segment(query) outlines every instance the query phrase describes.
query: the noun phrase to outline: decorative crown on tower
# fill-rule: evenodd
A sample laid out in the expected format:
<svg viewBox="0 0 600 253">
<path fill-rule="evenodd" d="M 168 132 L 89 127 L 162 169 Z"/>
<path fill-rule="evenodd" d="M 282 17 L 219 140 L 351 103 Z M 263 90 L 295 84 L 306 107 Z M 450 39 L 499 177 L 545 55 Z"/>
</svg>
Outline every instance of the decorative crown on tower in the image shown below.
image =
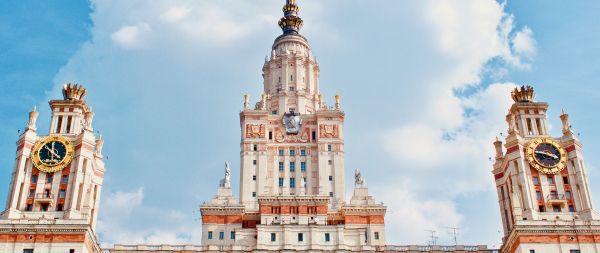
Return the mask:
<svg viewBox="0 0 600 253">
<path fill-rule="evenodd" d="M 279 25 L 282 29 L 284 34 L 298 34 L 300 29 L 303 25 L 303 21 L 299 16 L 298 18 L 298 13 L 299 7 L 295 4 L 295 0 L 286 0 L 286 3 L 283 8 L 284 16 L 279 20 Z"/>
<path fill-rule="evenodd" d="M 528 85 L 526 86 L 524 85 L 520 87 L 521 88 L 515 87 L 511 94 L 512 97 L 515 102 L 532 102 L 534 101 L 534 97 L 535 95 L 533 87 Z"/>
<path fill-rule="evenodd" d="M 86 94 L 86 87 L 85 89 L 82 85 L 76 84 L 73 85 L 70 83 L 66 84 L 64 84 L 63 89 L 63 96 L 65 100 L 83 100 Z"/>
</svg>

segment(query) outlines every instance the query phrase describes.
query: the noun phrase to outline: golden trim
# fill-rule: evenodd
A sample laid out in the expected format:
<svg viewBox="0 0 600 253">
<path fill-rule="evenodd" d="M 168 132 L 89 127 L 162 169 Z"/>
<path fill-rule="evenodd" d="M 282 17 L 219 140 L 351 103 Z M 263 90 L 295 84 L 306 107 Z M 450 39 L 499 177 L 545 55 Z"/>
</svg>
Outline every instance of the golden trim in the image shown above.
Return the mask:
<svg viewBox="0 0 600 253">
<path fill-rule="evenodd" d="M 35 167 L 39 170 L 43 172 L 56 172 L 61 170 L 71 163 L 74 153 L 74 149 L 73 145 L 70 141 L 65 138 L 61 136 L 47 136 L 36 143 L 33 149 L 32 156 L 32 161 Z M 64 145 L 66 150 L 66 154 L 64 158 L 58 163 L 54 165 L 49 165 L 45 163 L 41 160 L 39 156 L 41 148 L 46 144 L 53 141 L 59 142 Z"/>
<path fill-rule="evenodd" d="M 567 153 L 565 150 L 558 142 L 551 138 L 538 138 L 531 141 L 527 144 L 526 151 L 526 157 L 531 166 L 540 172 L 546 174 L 557 174 L 563 170 L 566 166 L 567 160 Z M 541 144 L 549 144 L 555 147 L 559 151 L 560 155 L 560 160 L 556 165 L 552 166 L 546 166 L 540 163 L 537 159 L 534 154 L 536 147 Z"/>
</svg>

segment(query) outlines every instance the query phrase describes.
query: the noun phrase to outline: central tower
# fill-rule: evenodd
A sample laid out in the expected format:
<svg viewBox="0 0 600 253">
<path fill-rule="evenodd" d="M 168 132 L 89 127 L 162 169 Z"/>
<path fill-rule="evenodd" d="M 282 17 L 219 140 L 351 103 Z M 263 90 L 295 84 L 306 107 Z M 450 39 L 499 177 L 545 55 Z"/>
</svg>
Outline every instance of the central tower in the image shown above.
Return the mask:
<svg viewBox="0 0 600 253">
<path fill-rule="evenodd" d="M 345 200 L 343 130 L 344 114 L 340 109 L 339 96 L 336 96 L 336 105 L 332 108 L 326 106 L 319 91 L 319 66 L 312 54 L 307 39 L 298 33 L 304 22 L 298 15 L 299 9 L 294 0 L 288 0 L 283 8 L 284 15 L 278 23 L 284 33 L 276 38 L 271 51 L 271 55 L 266 60 L 263 67 L 264 89 L 261 99 L 252 109 L 247 94 L 244 109 L 240 114 L 240 123 L 242 127 L 240 193 L 241 203 L 249 210 L 258 210 L 258 201 L 261 196 L 298 195 L 323 196 L 330 198 L 329 208 L 337 209 Z"/>
</svg>

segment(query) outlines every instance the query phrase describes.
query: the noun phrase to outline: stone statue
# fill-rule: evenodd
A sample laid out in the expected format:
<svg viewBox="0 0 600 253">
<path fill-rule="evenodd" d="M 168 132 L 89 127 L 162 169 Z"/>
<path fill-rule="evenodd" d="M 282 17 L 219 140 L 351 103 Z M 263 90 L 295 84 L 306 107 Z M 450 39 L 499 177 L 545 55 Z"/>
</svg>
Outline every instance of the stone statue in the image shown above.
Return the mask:
<svg viewBox="0 0 600 253">
<path fill-rule="evenodd" d="M 231 173 L 230 166 L 228 161 L 226 161 L 225 164 L 225 176 L 223 186 L 226 188 L 230 188 L 231 186 L 231 181 L 230 183 L 231 177 Z"/>
<path fill-rule="evenodd" d="M 30 111 L 28 125 L 27 129 L 35 131 L 36 129 L 36 122 L 39 115 L 35 106 L 31 112 Z"/>
<path fill-rule="evenodd" d="M 355 187 L 364 187 L 364 180 L 358 168 L 357 170 L 356 168 L 355 173 Z"/>
</svg>

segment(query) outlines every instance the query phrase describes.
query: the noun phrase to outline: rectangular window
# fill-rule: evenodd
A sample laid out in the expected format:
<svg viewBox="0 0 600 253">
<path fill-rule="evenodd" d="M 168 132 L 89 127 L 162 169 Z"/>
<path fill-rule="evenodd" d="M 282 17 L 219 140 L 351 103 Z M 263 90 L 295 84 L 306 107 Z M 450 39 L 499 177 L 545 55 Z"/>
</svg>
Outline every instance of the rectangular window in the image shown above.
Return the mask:
<svg viewBox="0 0 600 253">
<path fill-rule="evenodd" d="M 282 172 L 284 171 L 284 163 L 283 162 L 279 162 L 279 171 Z"/>
<path fill-rule="evenodd" d="M 253 165 L 257 165 L 257 160 L 253 160 Z"/>
<path fill-rule="evenodd" d="M 67 184 L 68 182 L 68 176 L 67 175 L 63 175 L 62 178 L 61 183 L 63 184 Z"/>
<path fill-rule="evenodd" d="M 219 240 L 224 240 L 224 233 L 225 232 L 221 231 L 219 233 Z"/>
<path fill-rule="evenodd" d="M 553 212 L 561 212 L 561 210 L 560 206 L 556 205 L 554 205 L 553 208 Z"/>
<path fill-rule="evenodd" d="M 535 253 L 535 250 L 530 250 L 530 253 Z"/>
<path fill-rule="evenodd" d="M 29 198 L 33 198 L 35 194 L 35 189 L 30 189 L 29 192 Z"/>
<path fill-rule="evenodd" d="M 567 199 L 572 199 L 572 196 L 570 191 L 566 191 L 565 194 Z"/>
<path fill-rule="evenodd" d="M 558 199 L 558 196 L 556 191 L 551 191 L 551 199 Z"/>
<path fill-rule="evenodd" d="M 63 211 L 63 204 L 58 204 L 57 207 L 57 209 L 55 210 L 59 211 Z"/>
<path fill-rule="evenodd" d="M 253 151 L 258 151 L 258 145 L 257 144 L 253 144 Z"/>
<path fill-rule="evenodd" d="M 41 211 L 45 212 L 48 211 L 48 204 L 42 204 L 41 207 Z"/>
<path fill-rule="evenodd" d="M 581 253 L 581 251 L 579 250 L 570 250 L 570 253 Z"/>
<path fill-rule="evenodd" d="M 283 187 L 284 181 L 284 179 L 280 177 L 279 180 L 279 187 Z"/>
<path fill-rule="evenodd" d="M 567 176 L 564 176 L 563 178 L 563 182 L 566 186 L 567 185 L 569 184 L 569 180 Z"/>
<path fill-rule="evenodd" d="M 295 178 L 290 178 L 290 188 L 295 188 Z"/>
<path fill-rule="evenodd" d="M 32 184 L 36 184 L 38 180 L 38 175 L 33 175 L 31 178 L 31 182 Z"/>
<path fill-rule="evenodd" d="M 330 242 L 331 238 L 330 237 L 330 233 L 325 233 L 325 240 L 326 242 Z"/>
<path fill-rule="evenodd" d="M 70 249 L 69 253 L 75 253 L 75 249 Z"/>
<path fill-rule="evenodd" d="M 66 133 L 70 133 L 72 120 L 72 116 L 68 116 L 67 118 Z"/>
<path fill-rule="evenodd" d="M 253 181 L 256 181 L 256 175 L 253 175 L 252 178 Z"/>
<path fill-rule="evenodd" d="M 331 176 L 329 176 L 329 181 L 333 181 L 333 177 Z"/>
<path fill-rule="evenodd" d="M 536 194 L 537 200 L 541 200 L 542 199 L 542 195 L 540 191 L 536 191 Z"/>
<path fill-rule="evenodd" d="M 301 162 L 301 171 L 304 172 L 306 171 L 306 162 Z"/>
<path fill-rule="evenodd" d="M 305 149 L 301 149 L 300 152 L 300 156 L 306 156 L 306 150 Z"/>
<path fill-rule="evenodd" d="M 284 150 L 283 149 L 279 149 L 278 153 L 279 155 L 280 156 L 284 156 Z"/>
<path fill-rule="evenodd" d="M 327 151 L 332 151 L 333 149 L 333 148 L 332 144 L 328 144 L 327 147 Z"/>
<path fill-rule="evenodd" d="M 55 132 L 58 133 L 60 133 L 62 126 L 62 116 L 58 116 L 58 118 L 57 127 Z"/>
<path fill-rule="evenodd" d="M 294 172 L 295 170 L 295 162 L 290 162 L 289 166 L 290 164 L 290 172 Z"/>
<path fill-rule="evenodd" d="M 333 192 L 329 192 L 329 196 L 332 197 L 333 197 Z"/>
<path fill-rule="evenodd" d="M 272 114 L 273 115 L 277 115 L 279 113 L 277 112 L 279 111 L 275 110 L 271 112 Z M 271 135 L 270 137 L 272 137 Z"/>
<path fill-rule="evenodd" d="M 550 176 L 549 174 L 548 179 L 549 184 L 554 185 L 554 180 L 553 176 Z"/>
<path fill-rule="evenodd" d="M 374 232 L 374 238 L 375 240 L 379 240 L 379 232 Z"/>
<path fill-rule="evenodd" d="M 328 160 L 328 165 L 332 165 L 332 160 Z"/>
<path fill-rule="evenodd" d="M 61 189 L 59 193 L 59 198 L 65 198 L 65 190 L 63 189 Z"/>
<path fill-rule="evenodd" d="M 276 241 L 276 234 L 275 233 L 271 233 L 271 241 L 274 242 Z"/>
<path fill-rule="evenodd" d="M 312 140 L 316 140 L 316 131 L 312 131 Z"/>
<path fill-rule="evenodd" d="M 573 205 L 569 205 L 569 212 L 575 212 L 575 207 Z"/>
<path fill-rule="evenodd" d="M 50 190 L 45 190 L 44 193 L 44 197 L 49 198 L 50 198 Z"/>
<path fill-rule="evenodd" d="M 539 212 L 545 212 L 545 209 L 543 205 L 540 205 L 538 206 L 539 210 L 538 208 Z"/>
<path fill-rule="evenodd" d="M 213 238 L 213 232 L 212 231 L 208 231 L 207 239 L 208 238 L 210 240 L 214 239 Z"/>
<path fill-rule="evenodd" d="M 27 204 L 26 209 L 26 211 L 32 211 L 33 207 L 32 204 Z"/>
<path fill-rule="evenodd" d="M 303 233 L 298 233 L 298 242 L 303 242 Z"/>
<path fill-rule="evenodd" d="M 48 174 L 47 177 L 47 181 L 46 179 L 47 183 L 52 183 L 53 179 L 53 175 L 52 174 Z"/>
<path fill-rule="evenodd" d="M 295 156 L 295 150 L 291 149 L 289 152 L 290 156 Z"/>
<path fill-rule="evenodd" d="M 231 231 L 230 234 L 230 238 L 231 240 L 235 240 L 235 231 Z"/>
<path fill-rule="evenodd" d="M 23 249 L 23 253 L 34 253 L 34 249 Z"/>
<path fill-rule="evenodd" d="M 534 176 L 533 179 L 534 185 L 539 185 L 539 178 L 536 176 Z"/>
<path fill-rule="evenodd" d="M 256 192 L 252 192 L 252 197 L 256 197 Z"/>
<path fill-rule="evenodd" d="M 273 138 L 273 132 L 271 131 L 269 131 L 269 140 L 272 140 Z"/>
</svg>

